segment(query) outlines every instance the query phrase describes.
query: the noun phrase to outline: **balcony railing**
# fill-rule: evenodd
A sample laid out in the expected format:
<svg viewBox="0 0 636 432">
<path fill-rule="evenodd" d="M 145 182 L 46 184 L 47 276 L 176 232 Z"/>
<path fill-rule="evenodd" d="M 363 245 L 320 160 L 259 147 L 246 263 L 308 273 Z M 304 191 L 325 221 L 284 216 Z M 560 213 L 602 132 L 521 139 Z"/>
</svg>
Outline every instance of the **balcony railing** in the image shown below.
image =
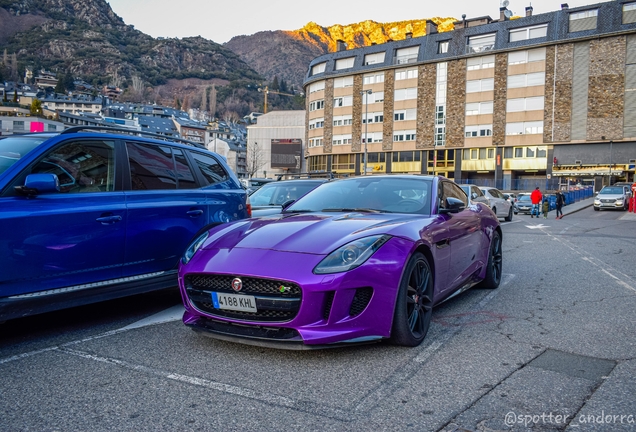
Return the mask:
<svg viewBox="0 0 636 432">
<path fill-rule="evenodd" d="M 475 46 L 467 45 L 466 48 L 465 52 L 466 54 L 475 53 L 480 53 L 482 52 L 494 50 L 495 44 L 493 43 L 491 44 L 479 45 Z"/>
<path fill-rule="evenodd" d="M 417 55 L 408 55 L 406 56 L 397 56 L 393 58 L 393 64 L 396 65 L 402 64 L 415 63 L 417 60 Z"/>
</svg>

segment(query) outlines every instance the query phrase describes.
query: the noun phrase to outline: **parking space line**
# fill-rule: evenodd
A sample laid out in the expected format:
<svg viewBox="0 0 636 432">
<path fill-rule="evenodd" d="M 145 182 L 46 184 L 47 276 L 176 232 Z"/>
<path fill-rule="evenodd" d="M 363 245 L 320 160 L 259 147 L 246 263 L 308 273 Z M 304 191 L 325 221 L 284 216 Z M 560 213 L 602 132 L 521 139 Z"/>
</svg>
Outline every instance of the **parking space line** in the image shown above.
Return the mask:
<svg viewBox="0 0 636 432">
<path fill-rule="evenodd" d="M 177 321 L 181 319 L 185 310 L 182 304 L 179 304 L 172 307 L 146 318 L 131 324 L 120 329 L 120 330 L 124 331 L 143 327 L 151 325 L 160 324 L 168 322 Z"/>
</svg>

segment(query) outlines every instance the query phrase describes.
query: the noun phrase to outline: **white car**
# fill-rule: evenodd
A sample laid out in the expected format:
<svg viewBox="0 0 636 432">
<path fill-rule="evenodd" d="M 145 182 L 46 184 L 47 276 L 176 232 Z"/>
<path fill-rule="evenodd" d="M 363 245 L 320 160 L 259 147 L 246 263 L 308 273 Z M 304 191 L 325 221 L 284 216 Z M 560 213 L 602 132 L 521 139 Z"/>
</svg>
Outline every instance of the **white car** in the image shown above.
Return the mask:
<svg viewBox="0 0 636 432">
<path fill-rule="evenodd" d="M 493 187 L 479 187 L 484 196 L 487 200 L 489 206 L 497 216 L 499 218 L 504 218 L 505 221 L 511 221 L 513 217 L 513 205 L 504 196 L 499 190 Z"/>
<path fill-rule="evenodd" d="M 615 209 L 628 210 L 630 194 L 628 191 L 630 187 L 621 185 L 615 186 L 606 186 L 598 193 L 594 199 L 594 210 L 598 211 L 601 209 Z"/>
</svg>

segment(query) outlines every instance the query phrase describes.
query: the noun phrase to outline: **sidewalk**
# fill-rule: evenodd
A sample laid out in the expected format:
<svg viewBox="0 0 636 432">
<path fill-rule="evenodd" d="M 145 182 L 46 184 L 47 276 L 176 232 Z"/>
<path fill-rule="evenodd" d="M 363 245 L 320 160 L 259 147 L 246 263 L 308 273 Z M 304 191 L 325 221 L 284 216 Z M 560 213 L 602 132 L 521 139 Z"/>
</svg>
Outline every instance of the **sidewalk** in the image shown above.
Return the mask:
<svg viewBox="0 0 636 432">
<path fill-rule="evenodd" d="M 580 201 L 563 207 L 563 218 L 569 215 L 590 207 L 593 206 L 594 197 L 590 197 Z M 618 220 L 623 220 L 636 221 L 636 213 L 624 212 L 624 214 Z"/>
</svg>

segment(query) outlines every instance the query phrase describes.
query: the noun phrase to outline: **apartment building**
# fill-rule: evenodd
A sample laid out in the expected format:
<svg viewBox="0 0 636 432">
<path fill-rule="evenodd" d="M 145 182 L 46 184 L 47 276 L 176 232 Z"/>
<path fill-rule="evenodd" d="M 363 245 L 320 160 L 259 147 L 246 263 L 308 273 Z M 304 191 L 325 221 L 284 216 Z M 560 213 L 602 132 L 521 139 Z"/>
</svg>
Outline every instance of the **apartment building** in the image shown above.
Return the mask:
<svg viewBox="0 0 636 432">
<path fill-rule="evenodd" d="M 495 185 L 503 189 L 522 189 L 534 184 L 555 186 L 569 182 L 608 182 L 610 174 L 613 179 L 633 180 L 636 156 L 636 1 L 615 0 L 576 8 L 563 4 L 558 11 L 534 15 L 532 7 L 527 7 L 525 16 L 512 20 L 510 11 L 502 7 L 497 21 L 487 16 L 457 21 L 452 31 L 439 33 L 433 21 L 427 21 L 427 36 L 397 41 L 350 50 L 339 43 L 338 51 L 316 58 L 310 63 L 304 84 L 307 96 L 306 137 L 309 170 L 351 174 L 372 173 L 411 173 L 440 174 L 456 180 Z"/>
</svg>

